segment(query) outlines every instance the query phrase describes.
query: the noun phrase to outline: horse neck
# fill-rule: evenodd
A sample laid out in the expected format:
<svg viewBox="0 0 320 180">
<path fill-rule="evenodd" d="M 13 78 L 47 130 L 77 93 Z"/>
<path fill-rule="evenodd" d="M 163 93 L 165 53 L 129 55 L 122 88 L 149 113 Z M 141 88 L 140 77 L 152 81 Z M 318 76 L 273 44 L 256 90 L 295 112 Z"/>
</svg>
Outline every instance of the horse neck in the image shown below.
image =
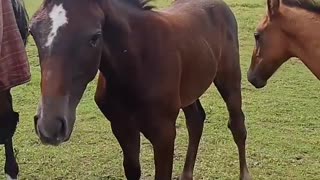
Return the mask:
<svg viewBox="0 0 320 180">
<path fill-rule="evenodd" d="M 311 71 L 320 81 L 320 50 L 319 52 L 320 44 L 320 31 L 317 29 L 320 29 L 320 15 L 312 13 L 306 11 L 301 9 L 292 8 L 288 8 L 284 14 L 286 14 L 286 22 L 281 25 L 282 29 L 289 34 L 289 50 L 294 56 L 299 58 Z"/>
<path fill-rule="evenodd" d="M 150 12 L 133 7 L 122 2 L 118 0 L 114 0 L 110 1 L 109 8 L 109 12 L 114 12 L 112 15 L 112 24 L 106 26 L 104 32 L 107 38 L 105 38 L 105 42 L 107 45 L 104 51 L 101 61 L 100 70 L 106 77 L 110 76 L 119 78 L 120 74 L 123 79 L 129 78 L 133 79 L 137 76 L 137 72 L 139 67 L 139 61 L 141 61 L 141 54 L 143 46 L 144 39 L 143 35 L 146 30 L 144 24 L 147 23 L 145 18 L 147 13 L 151 13 Z M 115 28 L 112 30 L 113 27 L 117 27 Z"/>
</svg>

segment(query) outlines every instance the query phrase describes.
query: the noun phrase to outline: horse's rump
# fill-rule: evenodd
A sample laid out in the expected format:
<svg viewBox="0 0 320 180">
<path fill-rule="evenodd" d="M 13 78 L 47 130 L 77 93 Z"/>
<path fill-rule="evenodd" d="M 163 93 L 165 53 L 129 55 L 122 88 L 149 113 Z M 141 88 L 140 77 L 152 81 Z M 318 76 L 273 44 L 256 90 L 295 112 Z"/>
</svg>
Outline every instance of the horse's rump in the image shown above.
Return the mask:
<svg viewBox="0 0 320 180">
<path fill-rule="evenodd" d="M 0 66 L 0 92 L 27 82 L 29 81 L 31 77 L 29 65 L 26 52 L 24 45 L 18 26 L 16 22 L 14 13 L 12 5 L 10 0 L 1 0 L 0 5 Z"/>
</svg>

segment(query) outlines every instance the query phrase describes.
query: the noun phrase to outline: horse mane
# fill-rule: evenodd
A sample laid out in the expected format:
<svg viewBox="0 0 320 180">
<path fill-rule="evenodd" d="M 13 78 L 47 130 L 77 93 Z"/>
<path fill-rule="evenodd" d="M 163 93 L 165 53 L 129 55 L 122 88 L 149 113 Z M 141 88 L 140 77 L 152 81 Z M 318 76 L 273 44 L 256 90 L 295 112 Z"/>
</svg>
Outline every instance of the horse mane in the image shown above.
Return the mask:
<svg viewBox="0 0 320 180">
<path fill-rule="evenodd" d="M 23 1 L 21 0 L 11 0 L 12 5 L 16 21 L 19 30 L 23 41 L 24 43 L 24 45 L 26 45 L 28 36 L 29 34 L 28 25 L 29 17 Z"/>
<path fill-rule="evenodd" d="M 153 0 L 118 0 L 116 1 L 121 1 L 125 2 L 125 3 L 133 6 L 143 10 L 152 10 L 156 6 L 148 4 Z M 54 0 L 44 0 L 43 2 L 43 6 L 45 6 L 49 3 L 53 1 Z M 99 0 L 102 1 L 104 0 Z"/>
<path fill-rule="evenodd" d="M 311 12 L 320 14 L 320 0 L 282 0 L 282 3 L 287 6 L 291 7 L 295 7 L 303 9 L 308 11 Z"/>
</svg>

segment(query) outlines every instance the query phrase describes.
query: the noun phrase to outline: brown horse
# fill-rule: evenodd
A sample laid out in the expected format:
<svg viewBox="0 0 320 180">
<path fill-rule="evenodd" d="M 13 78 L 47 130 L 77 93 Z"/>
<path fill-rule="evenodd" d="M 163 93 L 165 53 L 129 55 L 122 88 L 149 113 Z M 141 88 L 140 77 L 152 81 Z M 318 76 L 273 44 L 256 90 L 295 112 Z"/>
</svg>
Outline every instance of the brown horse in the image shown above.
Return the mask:
<svg viewBox="0 0 320 180">
<path fill-rule="evenodd" d="M 268 10 L 266 15 L 259 25 L 255 34 L 256 44 L 252 57 L 251 65 L 248 74 L 248 81 L 257 88 L 263 88 L 267 83 L 267 81 L 279 67 L 291 57 L 297 57 L 305 64 L 316 77 L 320 80 L 320 18 L 320 3 L 316 3 L 312 0 L 268 0 L 267 2 Z"/>
<path fill-rule="evenodd" d="M 5 148 L 5 155 L 6 157 L 4 170 L 7 175 L 7 179 L 17 179 L 19 168 L 14 155 L 12 139 L 15 133 L 17 124 L 19 120 L 19 114 L 14 111 L 10 89 L 30 80 L 30 73 L 25 49 L 28 33 L 28 16 L 22 0 L 1 0 L 0 5 L 0 70 L 0 144 L 4 144 Z"/>
<path fill-rule="evenodd" d="M 57 145 L 69 139 L 74 125 L 76 114 L 76 108 L 88 83 L 93 80 L 99 68 L 100 74 L 95 99 L 98 106 L 107 119 L 111 122 L 112 130 L 123 151 L 125 175 L 129 179 L 139 179 L 141 175 L 139 158 L 140 148 L 140 131 L 152 144 L 154 149 L 155 171 L 155 178 L 159 180 L 169 180 L 172 176 L 173 155 L 176 132 L 175 125 L 177 116 L 181 107 L 184 112 L 189 134 L 189 146 L 181 179 L 192 179 L 199 142 L 202 134 L 205 117 L 205 113 L 200 103 L 199 98 L 208 88 L 214 82 L 226 103 L 230 117 L 229 126 L 239 150 L 240 168 L 240 179 L 249 179 L 245 151 L 246 130 L 242 108 L 241 87 L 241 72 L 239 64 L 238 30 L 236 20 L 232 12 L 226 4 L 219 0 L 178 0 L 169 8 L 163 11 L 155 11 L 145 1 L 133 0 L 45 0 L 42 6 L 37 12 L 33 18 L 30 32 L 34 38 L 39 50 L 41 70 L 41 100 L 35 120 L 36 131 L 42 142 L 46 144 Z"/>
</svg>

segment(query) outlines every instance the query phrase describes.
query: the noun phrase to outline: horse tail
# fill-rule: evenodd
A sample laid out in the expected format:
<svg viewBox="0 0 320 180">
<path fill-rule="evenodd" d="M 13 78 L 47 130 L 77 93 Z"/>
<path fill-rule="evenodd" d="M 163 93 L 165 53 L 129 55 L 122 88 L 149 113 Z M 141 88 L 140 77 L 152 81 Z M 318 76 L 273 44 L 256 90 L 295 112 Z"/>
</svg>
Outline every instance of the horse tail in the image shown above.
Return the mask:
<svg viewBox="0 0 320 180">
<path fill-rule="evenodd" d="M 14 14 L 15 14 L 16 22 L 18 26 L 22 39 L 24 43 L 25 46 L 27 42 L 27 38 L 29 34 L 29 17 L 23 0 L 11 0 L 13 8 Z"/>
</svg>

